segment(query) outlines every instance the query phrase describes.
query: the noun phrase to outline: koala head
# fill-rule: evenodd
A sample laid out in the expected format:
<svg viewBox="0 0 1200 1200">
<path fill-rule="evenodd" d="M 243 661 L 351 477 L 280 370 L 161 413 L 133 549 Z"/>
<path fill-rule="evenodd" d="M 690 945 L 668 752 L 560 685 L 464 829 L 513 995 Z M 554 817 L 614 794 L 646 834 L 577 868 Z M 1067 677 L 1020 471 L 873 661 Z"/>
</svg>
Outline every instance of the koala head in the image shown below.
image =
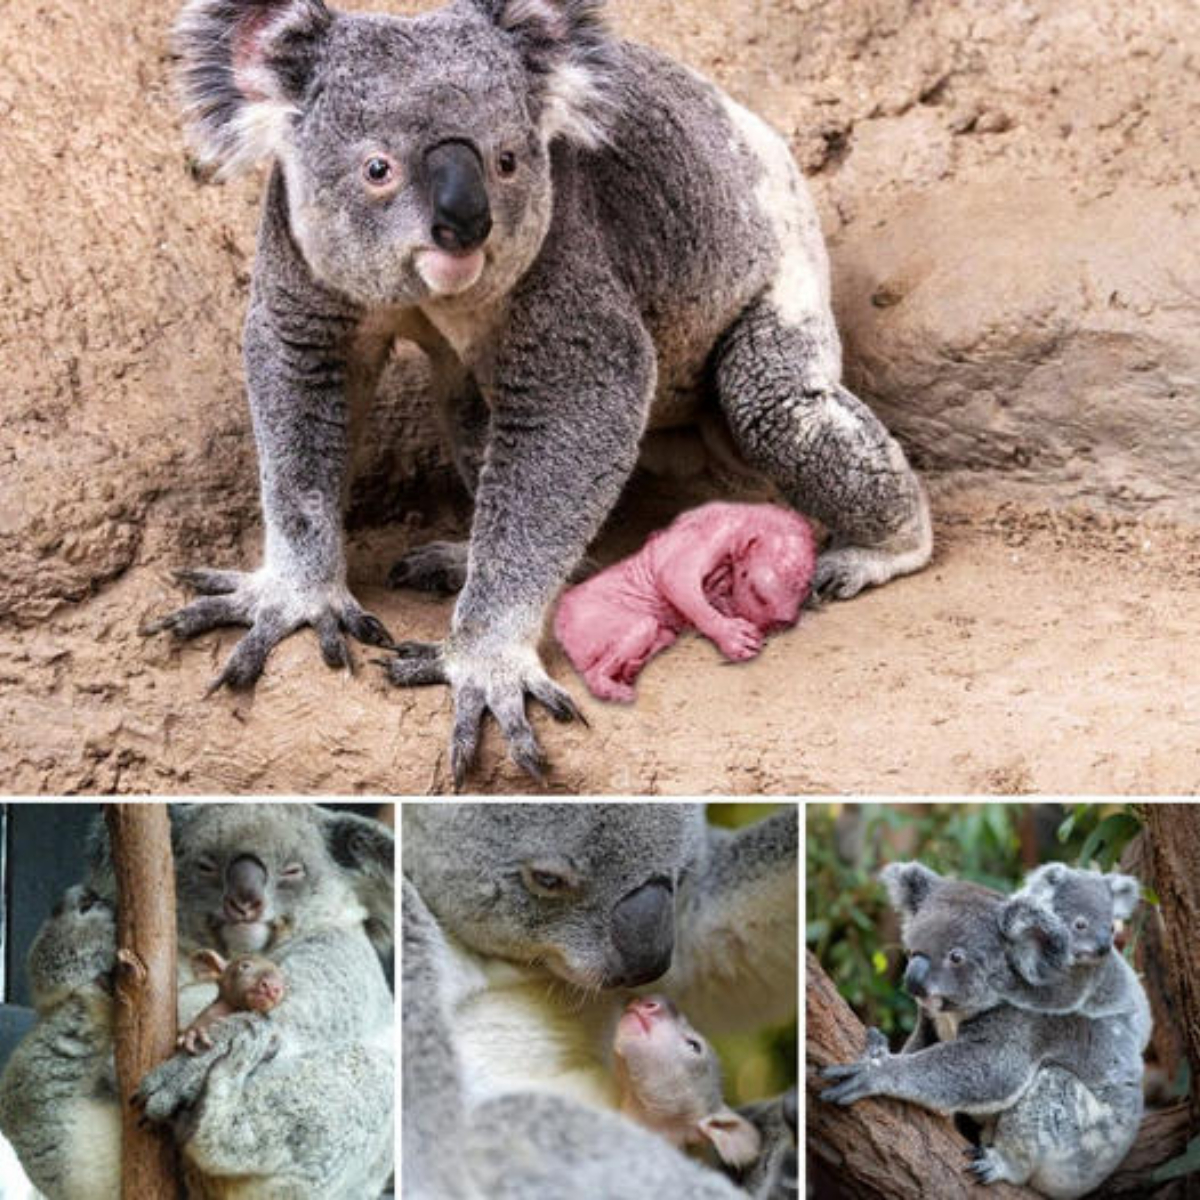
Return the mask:
<svg viewBox="0 0 1200 1200">
<path fill-rule="evenodd" d="M 612 1044 L 622 1111 L 680 1145 L 711 1143 L 722 1161 L 732 1166 L 745 1166 L 757 1157 L 761 1141 L 758 1128 L 724 1104 L 720 1064 L 715 1051 L 670 1001 L 657 995 L 631 999 L 618 1023 Z"/>
<path fill-rule="evenodd" d="M 283 169 L 291 233 L 317 280 L 364 305 L 410 305 L 458 297 L 474 305 L 506 293 L 534 260 L 549 226 L 552 210 L 550 156 L 555 139 L 591 146 L 601 139 L 610 102 L 606 79 L 607 36 L 600 19 L 601 0 L 459 0 L 444 9 L 414 17 L 338 13 L 319 0 L 189 0 L 176 30 L 183 99 L 198 156 L 227 175 L 268 157 Z"/>
<path fill-rule="evenodd" d="M 795 625 L 801 606 L 808 595 L 814 564 L 812 535 L 803 525 L 801 533 L 794 530 L 767 530 L 753 539 L 740 554 L 733 557 L 732 605 L 735 613 L 765 631 L 776 631 Z"/>
<path fill-rule="evenodd" d="M 1093 965 L 1104 959 L 1113 949 L 1114 920 L 1130 917 L 1140 898 L 1140 883 L 1132 876 L 1071 868 L 1061 863 L 1049 863 L 1038 868 L 1026 878 L 1023 888 L 1014 897 L 1013 903 L 1047 912 L 1060 923 L 1054 937 L 1062 966 Z M 1039 924 L 1031 915 L 1017 925 L 1016 935 L 1009 921 L 1005 930 L 1010 938 L 1020 935 L 1026 925 L 1037 928 Z M 1043 941 L 1048 940 L 1044 930 L 1048 920 L 1043 917 L 1040 923 Z"/>
<path fill-rule="evenodd" d="M 695 805 L 541 804 L 406 804 L 403 815 L 404 871 L 445 929 L 467 946 L 483 954 L 539 967 L 583 989 L 634 987 L 661 977 L 670 967 L 673 953 L 676 891 L 684 874 L 696 864 L 705 836 L 703 809 Z"/>
<path fill-rule="evenodd" d="M 909 957 L 903 985 L 927 1012 L 969 1014 L 995 1006 L 1001 998 L 996 985 L 1008 969 L 1000 926 L 1004 898 L 989 889 L 973 884 L 942 877 L 917 862 L 889 864 L 880 875 L 901 918 L 903 943 Z"/>
<path fill-rule="evenodd" d="M 28 957 L 28 971 L 35 1008 L 42 1013 L 54 1007 L 69 995 L 91 988 L 111 994 L 113 968 L 115 964 L 115 915 L 112 905 L 86 886 L 77 885 L 68 889 L 34 939 Z"/>
</svg>

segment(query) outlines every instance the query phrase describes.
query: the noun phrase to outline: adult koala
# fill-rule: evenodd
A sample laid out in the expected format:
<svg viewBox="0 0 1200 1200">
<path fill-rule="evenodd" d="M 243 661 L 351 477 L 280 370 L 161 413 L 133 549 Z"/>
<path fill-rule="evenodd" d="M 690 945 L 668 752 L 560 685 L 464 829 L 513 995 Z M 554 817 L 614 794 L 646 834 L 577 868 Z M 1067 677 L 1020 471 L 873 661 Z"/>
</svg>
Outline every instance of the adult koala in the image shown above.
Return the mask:
<svg viewBox="0 0 1200 1200">
<path fill-rule="evenodd" d="M 700 805 L 661 804 L 407 805 L 404 811 L 404 947 L 403 951 L 404 1129 L 402 1195 L 413 1200 L 489 1197 L 558 1200 L 564 1189 L 601 1200 L 637 1200 L 650 1194 L 729 1200 L 747 1195 L 722 1175 L 689 1159 L 663 1139 L 620 1115 L 610 1055 L 613 1029 L 631 989 L 643 987 L 671 997 L 706 1034 L 785 1020 L 797 1006 L 797 815 L 794 806 L 735 833 L 707 827 Z M 755 1174 L 755 1197 L 783 1200 L 795 1158 L 766 1146 L 774 1170 Z M 782 1120 L 774 1136 L 791 1139 Z"/>
<path fill-rule="evenodd" d="M 205 1200 L 341 1200 L 379 1195 L 392 1170 L 393 1100 L 393 1002 L 377 950 L 388 948 L 392 902 L 385 884 L 394 874 L 392 834 L 377 822 L 300 805 L 238 804 L 173 807 L 172 836 L 176 867 L 180 962 L 200 948 L 269 954 L 286 972 L 289 993 L 271 1014 L 237 1014 L 213 1027 L 214 1048 L 197 1056 L 179 1053 L 148 1074 L 140 1089 L 147 1117 L 172 1123 L 180 1148 L 189 1197 Z M 62 1047 L 90 1046 L 105 1038 L 108 1015 L 89 977 L 68 981 L 80 997 L 74 1010 L 55 1009 L 57 1062 L 55 1088 L 29 1086 L 21 1096 L 6 1096 L 0 1106 L 19 1126 L 11 1139 L 20 1148 L 26 1129 L 49 1145 L 36 1163 L 37 1183 L 49 1200 L 111 1200 L 120 1194 L 119 1152 L 93 1143 L 100 1129 L 119 1135 L 118 1105 L 109 1068 L 99 1071 L 91 1056 L 63 1052 Z M 180 1023 L 190 1022 L 213 999 L 213 985 L 192 982 L 181 965 Z M 109 904 L 116 898 L 102 827 L 89 886 Z M 61 1029 L 65 1019 L 78 1019 L 78 1028 Z M 62 913 L 46 926 L 62 927 Z M 88 910 L 87 930 L 98 924 Z"/>
<path fill-rule="evenodd" d="M 918 1023 L 900 1055 L 891 1055 L 880 1031 L 870 1030 L 864 1057 L 855 1063 L 826 1067 L 821 1073 L 835 1082 L 821 1098 L 845 1105 L 869 1096 L 892 1096 L 944 1113 L 967 1113 L 984 1122 L 983 1145 L 974 1152 L 973 1172 L 984 1182 L 1007 1181 L 1028 1185 L 1054 1200 L 1071 1200 L 1091 1192 L 1118 1167 L 1136 1136 L 1142 1112 L 1142 1055 L 1150 1034 L 1150 1009 L 1134 973 L 1111 952 L 1111 931 L 1102 956 L 1091 936 L 1087 962 L 1077 954 L 1075 935 L 1033 888 L 1011 898 L 974 884 L 941 877 L 918 863 L 890 864 L 881 874 L 902 920 L 903 943 L 909 958 L 904 984 L 921 1005 Z M 1080 885 L 1103 893 L 1110 921 L 1115 893 L 1100 880 L 1063 868 L 1068 895 Z M 1057 962 L 1039 960 L 1034 948 L 1052 945 Z M 1110 965 L 1116 976 L 1096 990 L 1088 973 L 1108 976 Z"/>
<path fill-rule="evenodd" d="M 608 36 L 598 0 L 461 0 L 421 17 L 335 14 L 319 0 L 190 0 L 179 24 L 179 53 L 192 137 L 201 158 L 227 174 L 272 158 L 245 337 L 245 363 L 260 459 L 266 554 L 258 571 L 189 570 L 179 576 L 204 597 L 149 626 L 187 637 L 227 624 L 250 626 L 216 682 L 240 688 L 257 679 L 273 646 L 299 626 L 312 625 L 331 667 L 349 663 L 344 634 L 390 649 L 391 637 L 348 593 L 341 527 L 352 406 L 369 398 L 394 338 L 412 339 L 428 353 L 458 464 L 476 502 L 469 546 L 435 543 L 401 560 L 392 582 L 461 591 L 447 641 L 403 644 L 387 667 L 395 685 L 450 684 L 455 698 L 450 760 L 459 782 L 472 762 L 485 713 L 495 715 L 517 764 L 537 775 L 543 758 L 524 709 L 530 695 L 567 721 L 575 705 L 543 670 L 536 647 L 548 605 L 609 514 L 635 464 L 644 430 L 689 421 L 714 396 L 742 456 L 835 535 L 817 567 L 816 592 L 840 598 L 925 565 L 932 549 L 927 501 L 899 446 L 867 408 L 841 385 L 841 350 L 829 303 L 828 266 L 815 211 L 783 139 L 701 77 L 658 53 Z M 702 631 L 718 642 L 732 635 L 728 621 Z"/>
</svg>

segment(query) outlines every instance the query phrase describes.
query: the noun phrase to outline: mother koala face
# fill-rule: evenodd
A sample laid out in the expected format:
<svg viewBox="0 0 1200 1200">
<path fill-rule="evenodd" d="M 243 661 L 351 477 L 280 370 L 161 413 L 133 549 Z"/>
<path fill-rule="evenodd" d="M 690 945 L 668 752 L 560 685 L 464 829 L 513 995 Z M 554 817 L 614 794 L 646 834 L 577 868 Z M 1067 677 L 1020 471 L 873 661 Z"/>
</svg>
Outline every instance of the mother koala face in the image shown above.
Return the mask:
<svg viewBox="0 0 1200 1200">
<path fill-rule="evenodd" d="M 552 220 L 550 146 L 557 138 L 593 145 L 603 137 L 606 39 L 595 0 L 460 0 L 444 9 L 417 17 L 336 13 L 317 0 L 190 0 L 176 30 L 191 135 L 201 159 L 228 175 L 270 156 L 281 164 L 292 236 L 317 280 L 357 302 L 374 306 L 464 301 L 476 304 L 506 293 L 535 258 Z"/>
<path fill-rule="evenodd" d="M 583 989 L 634 987 L 659 979 L 670 968 L 674 951 L 676 897 L 681 879 L 698 861 L 705 835 L 704 812 L 698 805 L 570 804 L 436 804 L 404 806 L 402 843 L 404 871 L 445 929 L 478 953 L 542 969 Z"/>
<path fill-rule="evenodd" d="M 1001 923 L 1006 898 L 982 886 L 941 877 L 917 862 L 888 865 L 881 874 L 895 908 L 901 914 L 903 943 L 909 957 L 903 985 L 930 1015 L 949 1013 L 969 1015 L 1002 1002 L 996 986 L 1009 972 Z"/>
</svg>

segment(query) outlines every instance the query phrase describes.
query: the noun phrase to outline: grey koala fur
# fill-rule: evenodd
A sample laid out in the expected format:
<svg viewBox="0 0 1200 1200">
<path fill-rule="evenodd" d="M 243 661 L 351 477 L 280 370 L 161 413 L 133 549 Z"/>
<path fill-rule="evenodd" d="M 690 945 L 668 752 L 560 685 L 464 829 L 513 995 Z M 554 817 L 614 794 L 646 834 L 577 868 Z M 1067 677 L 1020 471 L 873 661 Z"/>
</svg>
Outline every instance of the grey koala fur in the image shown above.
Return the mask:
<svg viewBox="0 0 1200 1200">
<path fill-rule="evenodd" d="M 597 0 L 464 0 L 416 17 L 336 13 L 317 0 L 189 0 L 177 29 L 189 129 L 200 157 L 226 174 L 272 158 L 245 334 L 245 363 L 260 464 L 265 533 L 264 565 L 256 572 L 198 569 L 179 574 L 202 598 L 147 627 L 187 637 L 226 624 L 250 626 L 214 685 L 249 686 L 279 639 L 310 624 L 331 667 L 350 664 L 344 635 L 391 648 L 391 635 L 350 596 L 341 533 L 352 410 L 369 399 L 393 339 L 413 340 L 429 354 L 444 425 L 476 504 L 469 547 L 438 543 L 401 560 L 390 580 L 417 587 L 462 587 L 446 642 L 402 644 L 387 669 L 395 685 L 450 684 L 455 699 L 450 761 L 460 784 L 473 758 L 485 713 L 495 716 L 517 764 L 537 775 L 544 759 L 524 709 L 530 695 L 563 721 L 576 715 L 571 698 L 546 675 L 536 649 L 548 606 L 608 516 L 635 464 L 644 431 L 693 421 L 715 399 L 743 457 L 834 534 L 817 567 L 816 592 L 842 598 L 926 564 L 932 543 L 927 501 L 897 442 L 841 382 L 841 348 L 830 308 L 827 260 L 815 211 L 783 138 L 699 76 L 660 54 L 609 35 Z"/>
<path fill-rule="evenodd" d="M 386 946 L 392 903 L 384 883 L 393 870 L 393 837 L 377 822 L 300 805 L 185 805 L 172 809 L 181 971 L 179 1017 L 185 1025 L 213 998 L 213 986 L 192 981 L 185 965 L 192 951 L 215 946 L 223 951 L 268 953 L 288 975 L 286 999 L 269 1014 L 235 1014 L 212 1029 L 214 1048 L 196 1057 L 180 1052 L 146 1075 L 139 1096 L 149 1119 L 171 1122 L 180 1150 L 189 1197 L 203 1200 L 329 1200 L 379 1195 L 392 1170 L 393 1102 L 393 1003 L 379 955 Z M 65 1190 L 81 1166 L 76 1147 L 66 1138 L 39 1161 L 48 1200 L 111 1200 L 119 1194 L 119 1139 L 88 1161 L 86 1190 Z M 64 1098 L 15 1090 L 9 1098 L 20 1130 L 71 1123 Z M 112 902 L 112 872 L 102 825 L 94 838 L 90 885 Z M 62 1075 L 63 1096 L 95 1096 L 88 1079 L 79 1073 Z M 118 1138 L 118 1104 L 111 1092 L 95 1099 Z M 71 1038 L 98 1036 L 82 1013 Z"/>
<path fill-rule="evenodd" d="M 796 1009 L 796 893 L 797 815 L 794 806 L 735 833 L 707 827 L 700 805 L 567 804 L 406 805 L 403 813 L 404 883 L 404 1141 L 402 1195 L 417 1200 L 503 1196 L 552 1200 L 569 1178 L 572 1190 L 602 1200 L 634 1200 L 650 1191 L 718 1200 L 747 1192 L 617 1113 L 611 1051 L 613 1029 L 631 989 L 648 985 L 680 1004 L 707 1033 L 785 1020 Z M 765 1187 L 752 1195 L 777 1200 Z"/>
<path fill-rule="evenodd" d="M 1117 1168 L 1135 1138 L 1142 1111 L 1142 1053 L 1150 1035 L 1149 1013 L 1135 976 L 1129 976 L 1136 993 L 1120 1011 L 1097 1017 L 1018 1008 L 1005 999 L 1016 978 L 1004 932 L 1005 909 L 1013 902 L 987 888 L 942 878 L 917 863 L 889 865 L 882 875 L 902 919 L 904 946 L 911 956 L 905 985 L 922 999 L 922 1016 L 901 1055 L 891 1055 L 881 1033 L 870 1031 L 865 1057 L 857 1063 L 825 1068 L 825 1076 L 836 1081 L 822 1096 L 843 1105 L 870 1095 L 893 1096 L 945 1113 L 962 1112 L 985 1118 L 985 1146 L 979 1149 L 972 1169 L 983 1182 L 1006 1181 L 1029 1185 L 1050 1198 L 1084 1196 Z M 1016 981 L 1017 994 L 1029 999 L 1024 980 Z"/>
<path fill-rule="evenodd" d="M 728 1169 L 727 1173 L 747 1192 L 758 1200 L 795 1200 L 798 1196 L 798 1170 L 796 1150 L 797 1126 L 797 1092 L 793 1087 L 784 1096 L 743 1106 L 737 1110 L 758 1128 L 763 1141 L 764 1150 L 750 1167 L 742 1170 Z"/>
<path fill-rule="evenodd" d="M 80 884 L 70 888 L 31 944 L 28 971 L 38 1022 L 16 1048 L 0 1078 L 0 1129 L 10 1140 L 32 1183 L 53 1200 L 113 1200 L 120 1191 L 98 1192 L 97 1181 L 113 1180 L 119 1171 L 120 1122 L 112 1057 L 112 972 L 115 962 L 115 919 L 112 906 Z"/>
</svg>

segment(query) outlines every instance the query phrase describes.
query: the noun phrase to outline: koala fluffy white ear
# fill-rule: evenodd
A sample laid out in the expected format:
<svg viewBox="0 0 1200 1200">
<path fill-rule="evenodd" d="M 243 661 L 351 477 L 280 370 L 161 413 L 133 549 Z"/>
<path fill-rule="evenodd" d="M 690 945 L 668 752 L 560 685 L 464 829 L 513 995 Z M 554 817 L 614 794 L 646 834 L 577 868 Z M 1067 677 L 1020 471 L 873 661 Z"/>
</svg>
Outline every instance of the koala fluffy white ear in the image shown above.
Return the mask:
<svg viewBox="0 0 1200 1200">
<path fill-rule="evenodd" d="M 1110 873 L 1104 877 L 1112 896 L 1114 917 L 1118 919 L 1126 919 L 1132 914 L 1140 899 L 1141 893 L 1141 885 L 1135 877 L 1116 873 Z"/>
<path fill-rule="evenodd" d="M 1023 884 L 1022 893 L 1034 899 L 1052 899 L 1056 890 L 1065 880 L 1068 870 L 1064 863 L 1052 862 L 1039 867 L 1027 875 Z"/>
<path fill-rule="evenodd" d="M 335 17 L 321 0 L 188 0 L 174 28 L 174 45 L 179 64 L 178 80 L 190 141 L 201 164 L 216 168 L 217 177 L 230 177 L 279 152 L 285 144 L 289 125 L 296 113 L 325 35 Z"/>
<path fill-rule="evenodd" d="M 914 861 L 889 864 L 882 869 L 879 877 L 886 887 L 893 907 L 904 917 L 915 915 L 938 885 L 942 883 L 942 877 L 922 864 Z"/>
<path fill-rule="evenodd" d="M 603 144 L 616 103 L 608 88 L 612 42 L 604 16 L 605 0 L 474 0 L 499 28 L 516 40 L 533 83 L 535 96 L 541 104 L 541 125 L 550 141 L 560 137 L 589 148 Z"/>
<path fill-rule="evenodd" d="M 712 1144 L 722 1161 L 732 1167 L 747 1167 L 758 1157 L 761 1147 L 761 1136 L 758 1130 L 750 1121 L 728 1108 L 723 1108 L 699 1121 L 696 1127 L 697 1133 Z"/>
</svg>

